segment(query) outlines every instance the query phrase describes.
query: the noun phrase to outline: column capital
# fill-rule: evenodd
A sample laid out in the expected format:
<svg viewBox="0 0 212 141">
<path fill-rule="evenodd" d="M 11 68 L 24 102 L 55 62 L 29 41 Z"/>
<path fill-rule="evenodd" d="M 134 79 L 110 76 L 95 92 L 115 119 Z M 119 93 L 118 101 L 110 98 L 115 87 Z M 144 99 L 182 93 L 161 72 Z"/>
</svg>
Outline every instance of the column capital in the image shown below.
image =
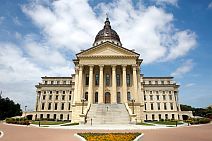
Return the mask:
<svg viewBox="0 0 212 141">
<path fill-rule="evenodd" d="M 83 71 L 82 70 L 84 66 L 85 65 L 79 65 L 79 71 Z"/>
<path fill-rule="evenodd" d="M 112 66 L 112 70 L 115 71 L 116 69 L 116 65 L 110 65 Z"/>
<path fill-rule="evenodd" d="M 102 71 L 104 67 L 104 65 L 99 65 L 100 69 L 100 71 Z"/>
<path fill-rule="evenodd" d="M 92 69 L 93 70 L 94 65 L 89 65 L 90 71 Z"/>
<path fill-rule="evenodd" d="M 127 71 L 126 70 L 127 65 L 122 65 L 122 66 L 123 71 Z"/>
</svg>

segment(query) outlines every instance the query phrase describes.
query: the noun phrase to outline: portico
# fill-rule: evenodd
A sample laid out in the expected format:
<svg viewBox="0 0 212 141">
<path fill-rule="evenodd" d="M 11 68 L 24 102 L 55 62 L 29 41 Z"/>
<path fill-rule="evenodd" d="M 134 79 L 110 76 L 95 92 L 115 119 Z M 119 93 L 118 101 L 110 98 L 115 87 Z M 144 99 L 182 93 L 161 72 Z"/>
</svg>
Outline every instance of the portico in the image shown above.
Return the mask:
<svg viewBox="0 0 212 141">
<path fill-rule="evenodd" d="M 77 93 L 75 93 L 75 103 L 80 102 L 81 98 L 85 98 L 88 103 L 92 104 L 96 103 L 101 104 L 108 103 L 115 104 L 120 103 L 124 103 L 128 102 L 131 98 L 135 98 L 138 97 L 137 89 L 138 89 L 137 83 L 138 73 L 139 75 L 138 70 L 136 65 L 118 65 L 118 61 L 117 64 L 107 65 L 109 64 L 91 65 L 77 65 L 75 69 L 76 71 L 75 77 L 75 81 L 79 83 L 76 84 L 78 89 Z"/>
</svg>

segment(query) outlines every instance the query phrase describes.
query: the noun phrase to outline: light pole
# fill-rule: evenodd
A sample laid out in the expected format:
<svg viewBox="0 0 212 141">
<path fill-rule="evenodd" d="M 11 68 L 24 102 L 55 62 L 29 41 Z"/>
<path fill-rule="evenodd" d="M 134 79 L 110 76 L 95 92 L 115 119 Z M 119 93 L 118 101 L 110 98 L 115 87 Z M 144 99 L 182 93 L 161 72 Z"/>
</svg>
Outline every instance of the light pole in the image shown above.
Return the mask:
<svg viewBox="0 0 212 141">
<path fill-rule="evenodd" d="M 134 114 L 134 106 L 135 100 L 133 99 L 131 99 L 132 105 L 132 114 Z"/>
<path fill-rule="evenodd" d="M 25 106 L 25 119 L 26 117 L 26 110 L 27 106 Z"/>
<path fill-rule="evenodd" d="M 83 98 L 81 99 L 82 105 L 82 114 L 84 114 L 84 102 L 87 100 Z"/>
</svg>

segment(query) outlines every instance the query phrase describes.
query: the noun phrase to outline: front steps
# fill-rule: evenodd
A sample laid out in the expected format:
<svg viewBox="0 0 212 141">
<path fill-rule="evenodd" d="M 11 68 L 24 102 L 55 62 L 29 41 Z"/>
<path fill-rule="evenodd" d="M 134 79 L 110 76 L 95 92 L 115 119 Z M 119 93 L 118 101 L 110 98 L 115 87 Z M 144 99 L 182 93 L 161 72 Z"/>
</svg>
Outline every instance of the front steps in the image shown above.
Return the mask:
<svg viewBox="0 0 212 141">
<path fill-rule="evenodd" d="M 126 109 L 124 104 L 92 104 L 88 113 L 87 118 L 87 125 L 91 124 L 91 118 L 92 120 L 92 124 L 96 125 L 97 124 L 129 124 L 130 122 L 129 114 L 128 113 Z"/>
</svg>

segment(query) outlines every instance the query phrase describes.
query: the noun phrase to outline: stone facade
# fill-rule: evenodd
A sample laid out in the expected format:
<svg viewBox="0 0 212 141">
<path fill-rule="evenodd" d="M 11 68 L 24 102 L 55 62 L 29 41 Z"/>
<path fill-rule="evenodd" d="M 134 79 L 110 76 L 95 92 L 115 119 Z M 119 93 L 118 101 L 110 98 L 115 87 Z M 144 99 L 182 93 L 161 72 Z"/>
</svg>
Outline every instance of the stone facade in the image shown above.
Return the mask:
<svg viewBox="0 0 212 141">
<path fill-rule="evenodd" d="M 33 119 L 48 118 L 58 120 L 70 120 L 73 122 L 85 122 L 90 109 L 93 104 L 124 104 L 129 115 L 131 122 L 136 121 L 167 119 L 182 119 L 182 116 L 178 99 L 179 90 L 178 90 L 179 86 L 173 81 L 173 77 L 144 77 L 141 73 L 140 66 L 143 60 L 139 58 L 140 55 L 132 50 L 122 47 L 120 41 L 114 42 L 115 39 L 119 39 L 119 36 L 112 39 L 101 36 L 101 32 L 107 34 L 107 31 L 110 25 L 108 18 L 105 23 L 104 31 L 101 31 L 98 36 L 98 40 L 94 42 L 94 46 L 77 54 L 75 59 L 73 61 L 75 65 L 75 73 L 70 77 L 42 77 L 42 82 L 36 85 L 37 91 L 36 109 L 33 115 Z M 193 113 L 186 113 L 191 117 Z M 114 31 L 110 33 L 112 35 Z"/>
</svg>

